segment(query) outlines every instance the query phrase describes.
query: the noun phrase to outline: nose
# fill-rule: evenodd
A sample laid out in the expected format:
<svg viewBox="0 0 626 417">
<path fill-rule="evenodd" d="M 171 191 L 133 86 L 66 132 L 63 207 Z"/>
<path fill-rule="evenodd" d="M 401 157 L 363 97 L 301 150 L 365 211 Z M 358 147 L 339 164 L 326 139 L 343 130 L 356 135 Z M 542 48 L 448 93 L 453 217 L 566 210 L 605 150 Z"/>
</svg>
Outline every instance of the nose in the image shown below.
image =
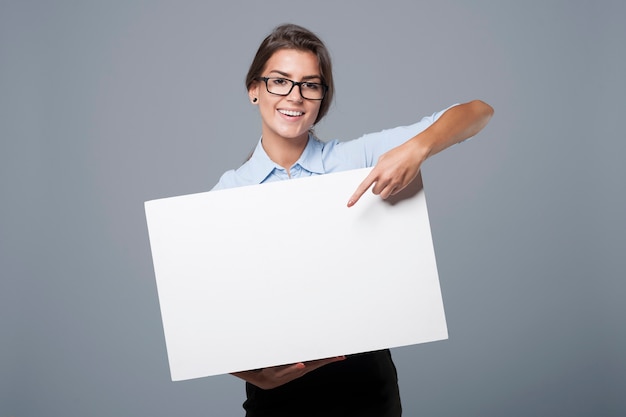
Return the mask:
<svg viewBox="0 0 626 417">
<path fill-rule="evenodd" d="M 304 101 L 303 100 L 300 89 L 300 85 L 298 85 L 294 84 L 290 92 L 287 97 L 289 101 L 300 102 Z"/>
</svg>

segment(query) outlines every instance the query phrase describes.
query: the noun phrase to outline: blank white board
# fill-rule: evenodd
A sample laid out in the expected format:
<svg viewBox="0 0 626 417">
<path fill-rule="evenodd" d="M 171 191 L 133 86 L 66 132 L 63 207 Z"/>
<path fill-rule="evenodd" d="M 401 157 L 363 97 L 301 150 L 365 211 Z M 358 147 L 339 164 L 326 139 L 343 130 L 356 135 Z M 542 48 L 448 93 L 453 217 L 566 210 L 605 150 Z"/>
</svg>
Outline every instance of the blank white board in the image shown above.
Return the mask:
<svg viewBox="0 0 626 417">
<path fill-rule="evenodd" d="M 182 380 L 446 339 L 447 330 L 425 198 L 420 181 L 415 181 L 397 198 L 386 201 L 368 191 L 354 207 L 346 208 L 346 202 L 371 168 L 148 201 L 145 210 L 172 381 Z"/>
</svg>

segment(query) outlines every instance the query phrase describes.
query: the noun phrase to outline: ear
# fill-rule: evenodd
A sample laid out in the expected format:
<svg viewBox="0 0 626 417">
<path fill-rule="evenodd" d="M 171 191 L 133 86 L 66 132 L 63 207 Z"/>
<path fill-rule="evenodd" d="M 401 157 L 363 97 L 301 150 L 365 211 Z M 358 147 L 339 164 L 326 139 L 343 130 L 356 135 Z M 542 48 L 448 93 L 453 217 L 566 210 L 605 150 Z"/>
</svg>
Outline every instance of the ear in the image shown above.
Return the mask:
<svg viewBox="0 0 626 417">
<path fill-rule="evenodd" d="M 249 88 L 248 93 L 249 99 L 251 103 L 256 104 L 258 103 L 258 99 L 257 101 L 254 100 L 259 98 L 259 84 L 260 83 L 256 82 Z"/>
</svg>

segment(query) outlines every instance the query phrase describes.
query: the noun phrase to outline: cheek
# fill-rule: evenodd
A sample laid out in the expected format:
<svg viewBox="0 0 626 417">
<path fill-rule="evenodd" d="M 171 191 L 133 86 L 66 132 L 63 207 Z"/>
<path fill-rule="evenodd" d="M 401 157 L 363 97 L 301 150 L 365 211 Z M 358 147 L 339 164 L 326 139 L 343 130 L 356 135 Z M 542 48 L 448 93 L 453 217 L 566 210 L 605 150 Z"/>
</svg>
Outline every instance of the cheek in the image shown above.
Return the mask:
<svg viewBox="0 0 626 417">
<path fill-rule="evenodd" d="M 312 115 L 312 118 L 314 122 L 317 119 L 319 112 L 321 108 L 321 104 L 322 103 L 318 104 L 314 107 L 313 108 L 310 114 Z"/>
<path fill-rule="evenodd" d="M 259 106 L 259 110 L 263 113 L 268 114 L 273 113 L 275 108 L 275 104 L 271 97 L 264 96 L 260 96 L 258 101 L 257 103 Z"/>
</svg>

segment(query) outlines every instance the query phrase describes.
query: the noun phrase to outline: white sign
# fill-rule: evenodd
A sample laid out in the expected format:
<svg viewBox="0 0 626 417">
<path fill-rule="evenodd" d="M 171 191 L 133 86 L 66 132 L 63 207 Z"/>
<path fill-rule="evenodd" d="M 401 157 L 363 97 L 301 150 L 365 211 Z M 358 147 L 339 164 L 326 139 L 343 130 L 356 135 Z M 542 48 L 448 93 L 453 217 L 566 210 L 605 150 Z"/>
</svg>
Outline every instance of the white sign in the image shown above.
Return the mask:
<svg viewBox="0 0 626 417">
<path fill-rule="evenodd" d="M 416 181 L 399 197 L 386 201 L 368 191 L 351 209 L 346 207 L 347 200 L 369 172 L 369 168 L 325 175 L 148 201 L 145 206 L 156 280 L 172 381 L 181 380 L 447 339 L 447 330 L 425 198 L 420 182 Z"/>
</svg>

